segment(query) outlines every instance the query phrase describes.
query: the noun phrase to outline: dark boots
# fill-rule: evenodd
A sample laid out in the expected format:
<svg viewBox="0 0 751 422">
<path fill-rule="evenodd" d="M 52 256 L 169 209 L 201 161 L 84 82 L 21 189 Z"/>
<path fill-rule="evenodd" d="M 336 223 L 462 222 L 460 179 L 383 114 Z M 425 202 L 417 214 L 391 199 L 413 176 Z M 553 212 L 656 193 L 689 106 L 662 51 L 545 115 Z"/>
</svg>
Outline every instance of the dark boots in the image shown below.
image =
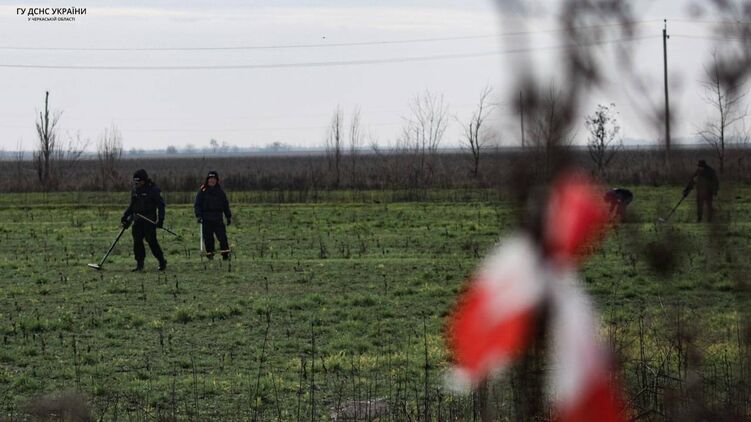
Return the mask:
<svg viewBox="0 0 751 422">
<path fill-rule="evenodd" d="M 136 265 L 137 266 L 130 271 L 132 272 L 142 272 L 144 268 L 144 263 L 141 261 L 137 261 Z M 161 271 L 165 271 L 167 266 L 167 261 L 163 259 L 163 260 L 159 262 L 158 270 Z"/>
</svg>

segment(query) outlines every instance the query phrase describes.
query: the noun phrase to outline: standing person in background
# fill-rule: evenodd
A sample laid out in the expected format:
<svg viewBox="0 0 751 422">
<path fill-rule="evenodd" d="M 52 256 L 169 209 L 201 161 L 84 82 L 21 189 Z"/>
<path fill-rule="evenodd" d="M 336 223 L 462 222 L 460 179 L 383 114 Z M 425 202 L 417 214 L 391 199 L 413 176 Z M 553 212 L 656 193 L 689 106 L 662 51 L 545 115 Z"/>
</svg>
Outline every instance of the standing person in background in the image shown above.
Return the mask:
<svg viewBox="0 0 751 422">
<path fill-rule="evenodd" d="M 703 213 L 705 206 L 707 209 L 707 221 L 711 223 L 714 211 L 713 205 L 713 201 L 719 190 L 719 181 L 715 170 L 707 164 L 705 160 L 698 160 L 697 169 L 683 192 L 684 197 L 688 196 L 692 189 L 696 186 L 697 214 L 697 222 L 701 222 L 703 217 Z"/>
<path fill-rule="evenodd" d="M 121 218 L 121 225 L 126 228 L 133 224 L 132 234 L 134 243 L 134 254 L 136 261 L 136 267 L 131 271 L 138 272 L 144 269 L 145 251 L 143 241 L 146 240 L 152 253 L 159 263 L 158 270 L 165 271 L 167 263 L 157 239 L 156 230 L 163 227 L 165 215 L 165 204 L 161 195 L 161 191 L 148 176 L 147 172 L 143 169 L 138 169 L 133 176 L 133 187 L 130 204 Z M 138 216 L 139 215 L 156 222 L 156 225 Z"/>
<path fill-rule="evenodd" d="M 228 199 L 219 182 L 219 177 L 217 171 L 209 171 L 205 182 L 201 187 L 195 199 L 194 209 L 198 224 L 202 224 L 202 235 L 206 250 L 207 259 L 213 259 L 215 250 L 214 235 L 219 241 L 221 250 L 220 250 L 223 260 L 229 260 L 230 252 L 223 215 L 226 217 L 226 224 L 231 226 L 232 216 Z"/>
</svg>

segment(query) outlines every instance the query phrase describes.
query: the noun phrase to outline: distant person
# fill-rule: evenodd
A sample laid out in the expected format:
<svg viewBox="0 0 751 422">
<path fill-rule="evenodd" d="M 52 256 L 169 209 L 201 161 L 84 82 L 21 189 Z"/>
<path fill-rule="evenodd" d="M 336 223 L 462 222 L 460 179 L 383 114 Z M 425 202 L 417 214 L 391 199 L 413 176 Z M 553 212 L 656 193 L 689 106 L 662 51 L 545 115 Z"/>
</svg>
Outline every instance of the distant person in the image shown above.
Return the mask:
<svg viewBox="0 0 751 422">
<path fill-rule="evenodd" d="M 622 220 L 625 214 L 627 206 L 631 203 L 634 197 L 633 193 L 629 190 L 621 188 L 617 188 L 609 190 L 605 193 L 604 198 L 605 202 L 609 205 L 609 212 L 611 216 L 619 221 Z"/>
<path fill-rule="evenodd" d="M 718 194 L 719 186 L 719 181 L 715 170 L 707 164 L 705 160 L 698 160 L 697 169 L 683 192 L 685 198 L 695 186 L 696 190 L 697 210 L 697 223 L 702 221 L 705 206 L 707 210 L 707 221 L 711 223 L 714 211 L 713 204 L 714 197 Z"/>
<path fill-rule="evenodd" d="M 161 195 L 161 191 L 148 176 L 144 169 L 140 169 L 133 174 L 133 187 L 130 204 L 121 218 L 122 225 L 126 228 L 132 224 L 133 245 L 136 262 L 136 267 L 131 271 L 138 272 L 144 269 L 145 251 L 143 241 L 146 240 L 152 253 L 159 263 L 158 270 L 165 271 L 167 263 L 157 239 L 156 230 L 163 227 L 165 215 L 165 204 Z"/>
<path fill-rule="evenodd" d="M 230 251 L 223 216 L 226 217 L 226 224 L 231 226 L 232 215 L 227 197 L 219 182 L 219 177 L 217 171 L 209 171 L 205 182 L 200 188 L 195 200 L 194 209 L 198 224 L 202 224 L 202 233 L 207 259 L 213 259 L 215 251 L 215 246 L 214 235 L 219 241 L 221 250 L 220 251 L 223 260 L 229 260 L 230 256 Z"/>
</svg>

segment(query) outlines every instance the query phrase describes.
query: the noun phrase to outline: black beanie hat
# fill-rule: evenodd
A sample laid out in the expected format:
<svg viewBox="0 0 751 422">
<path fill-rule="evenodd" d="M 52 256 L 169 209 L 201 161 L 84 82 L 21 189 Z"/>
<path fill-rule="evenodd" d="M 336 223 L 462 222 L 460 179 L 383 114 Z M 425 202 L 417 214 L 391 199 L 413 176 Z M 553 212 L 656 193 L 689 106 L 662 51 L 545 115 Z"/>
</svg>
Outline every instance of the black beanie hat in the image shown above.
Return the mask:
<svg viewBox="0 0 751 422">
<path fill-rule="evenodd" d="M 219 180 L 218 172 L 211 170 L 213 171 L 209 171 L 207 175 L 207 179 L 211 178 L 212 177 L 217 178 L 215 179 Z"/>
<path fill-rule="evenodd" d="M 143 181 L 147 181 L 148 179 L 148 175 L 145 169 L 140 169 L 135 172 L 133 176 L 133 180 L 134 182 Z"/>
</svg>

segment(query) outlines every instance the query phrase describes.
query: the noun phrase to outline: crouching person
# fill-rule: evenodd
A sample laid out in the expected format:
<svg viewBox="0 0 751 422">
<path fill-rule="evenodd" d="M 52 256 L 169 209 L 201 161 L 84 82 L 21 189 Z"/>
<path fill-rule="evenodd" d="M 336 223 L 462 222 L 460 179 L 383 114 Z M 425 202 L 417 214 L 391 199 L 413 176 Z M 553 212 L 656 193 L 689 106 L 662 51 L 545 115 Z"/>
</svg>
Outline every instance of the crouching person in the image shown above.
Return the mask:
<svg viewBox="0 0 751 422">
<path fill-rule="evenodd" d="M 215 252 L 215 246 L 214 235 L 219 240 L 220 250 L 223 260 L 229 260 L 230 256 L 230 251 L 223 216 L 226 217 L 227 225 L 231 225 L 232 216 L 227 197 L 219 183 L 218 173 L 215 171 L 209 171 L 205 182 L 201 187 L 195 199 L 194 210 L 198 223 L 202 225 L 202 234 L 205 247 L 206 255 L 209 259 L 213 259 Z"/>
<path fill-rule="evenodd" d="M 632 202 L 634 197 L 633 193 L 629 190 L 621 188 L 616 188 L 606 192 L 604 196 L 604 201 L 608 204 L 611 220 L 618 222 L 622 221 L 625 215 L 627 206 Z"/>
</svg>

